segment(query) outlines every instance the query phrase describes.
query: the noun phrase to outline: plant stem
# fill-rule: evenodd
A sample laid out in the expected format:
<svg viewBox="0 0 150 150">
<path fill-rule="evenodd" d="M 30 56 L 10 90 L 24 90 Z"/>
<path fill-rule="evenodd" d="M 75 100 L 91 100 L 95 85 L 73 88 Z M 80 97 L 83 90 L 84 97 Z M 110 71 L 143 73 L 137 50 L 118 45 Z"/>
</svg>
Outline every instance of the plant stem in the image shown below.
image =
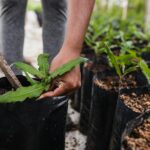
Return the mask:
<svg viewBox="0 0 150 150">
<path fill-rule="evenodd" d="M 12 87 L 17 88 L 22 86 L 20 82 L 17 78 L 16 76 L 10 67 L 5 59 L 2 55 L 1 53 L 0 55 L 0 67 L 1 69 L 4 73 L 10 83 L 11 83 Z"/>
</svg>

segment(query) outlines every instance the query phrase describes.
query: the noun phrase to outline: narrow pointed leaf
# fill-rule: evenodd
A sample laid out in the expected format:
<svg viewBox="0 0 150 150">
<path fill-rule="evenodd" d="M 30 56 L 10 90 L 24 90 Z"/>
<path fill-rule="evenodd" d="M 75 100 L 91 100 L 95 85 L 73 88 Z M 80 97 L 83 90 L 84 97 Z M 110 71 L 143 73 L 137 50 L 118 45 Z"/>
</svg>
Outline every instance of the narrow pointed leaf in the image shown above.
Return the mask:
<svg viewBox="0 0 150 150">
<path fill-rule="evenodd" d="M 121 55 L 117 57 L 117 61 L 119 61 L 119 63 L 123 63 L 124 64 L 129 65 L 133 64 L 134 60 L 136 60 L 136 58 L 138 62 L 138 58 L 138 57 L 133 56 L 130 54 L 123 54 L 125 55 Z"/>
<path fill-rule="evenodd" d="M 53 78 L 57 78 L 55 77 L 61 76 L 68 72 L 78 65 L 87 61 L 87 59 L 82 57 L 79 57 L 79 58 L 72 60 L 58 68 L 53 72 L 50 74 L 50 78 L 52 79 Z"/>
<path fill-rule="evenodd" d="M 107 53 L 112 65 L 115 69 L 118 75 L 121 76 L 122 75 L 121 70 L 117 61 L 117 59 L 113 53 L 107 45 L 107 49 L 106 47 L 107 51 Z"/>
<path fill-rule="evenodd" d="M 39 97 L 44 90 L 45 86 L 44 85 L 40 83 L 41 84 L 36 84 L 31 86 L 18 88 L 16 91 L 12 91 L 8 92 L 7 93 L 0 96 L 0 103 L 10 103 L 21 102 L 27 99 L 28 98 L 35 98 Z"/>
<path fill-rule="evenodd" d="M 39 71 L 41 71 L 44 75 L 45 76 L 49 74 L 49 61 L 48 63 L 49 55 L 45 53 L 44 54 L 40 54 L 38 57 L 38 61 Z"/>
<path fill-rule="evenodd" d="M 40 78 L 43 78 L 45 76 L 41 73 L 43 72 L 41 72 L 32 66 L 29 65 L 21 62 L 18 62 L 14 63 L 18 69 L 19 69 L 30 74 L 34 76 L 36 76 Z"/>
<path fill-rule="evenodd" d="M 136 71 L 138 66 L 132 66 L 134 67 L 130 67 L 124 71 L 124 75 L 123 73 L 124 76 L 132 72 Z"/>
<path fill-rule="evenodd" d="M 30 77 L 28 73 L 26 72 L 25 71 L 26 78 L 28 82 L 32 85 L 36 84 L 38 82 L 36 81 Z"/>
<path fill-rule="evenodd" d="M 141 60 L 139 64 L 140 67 L 147 80 L 149 85 L 150 85 L 150 69 L 144 60 Z"/>
</svg>

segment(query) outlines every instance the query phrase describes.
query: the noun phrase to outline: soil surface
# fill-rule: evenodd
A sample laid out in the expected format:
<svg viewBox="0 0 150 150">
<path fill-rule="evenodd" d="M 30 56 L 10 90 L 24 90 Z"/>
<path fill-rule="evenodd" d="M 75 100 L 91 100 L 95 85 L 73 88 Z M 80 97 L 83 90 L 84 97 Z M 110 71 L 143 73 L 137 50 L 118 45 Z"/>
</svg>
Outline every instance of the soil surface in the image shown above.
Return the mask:
<svg viewBox="0 0 150 150">
<path fill-rule="evenodd" d="M 135 112 L 140 113 L 144 112 L 146 109 L 150 109 L 150 94 L 148 93 L 137 94 L 133 92 L 134 93 L 128 94 L 124 94 L 120 95 L 120 98 L 125 104 L 127 106 Z"/>
<path fill-rule="evenodd" d="M 110 90 L 115 91 L 113 90 L 117 91 L 119 86 L 119 81 L 118 76 L 109 76 L 100 80 L 97 79 L 94 81 L 96 85 L 97 85 L 101 88 L 107 91 Z"/>
<path fill-rule="evenodd" d="M 87 137 L 81 133 L 80 132 L 78 129 L 79 122 L 80 116 L 80 114 L 71 107 L 71 101 L 69 101 L 68 112 L 68 116 L 70 117 L 73 127 L 72 125 L 70 129 L 69 127 L 69 131 L 66 132 L 65 149 L 66 150 L 85 150 L 86 140 Z"/>
<path fill-rule="evenodd" d="M 131 75 L 129 75 L 124 78 L 123 79 L 121 83 L 121 87 L 126 88 L 130 88 L 128 87 L 133 88 L 138 86 L 138 82 L 136 80 L 135 76 Z"/>
<path fill-rule="evenodd" d="M 148 120 L 145 120 L 143 124 L 139 126 L 138 126 L 134 129 L 133 130 L 131 133 L 130 137 L 128 137 L 130 136 L 126 137 L 124 144 L 126 148 L 126 150 L 150 150 L 150 119 L 146 119 Z"/>
<path fill-rule="evenodd" d="M 145 84 L 142 78 L 142 81 L 140 78 L 138 81 L 138 77 L 135 73 L 135 76 L 134 74 L 130 74 L 128 75 L 124 78 L 123 78 L 122 82 L 119 83 L 119 77 L 116 75 L 111 74 L 111 75 L 102 77 L 101 79 L 97 79 L 95 82 L 95 84 L 99 86 L 101 88 L 107 90 L 118 90 L 119 86 L 120 83 L 120 88 L 135 88 L 140 86 L 144 86 Z"/>
<path fill-rule="evenodd" d="M 90 70 L 94 72 L 95 73 L 99 72 L 103 72 L 109 69 L 110 68 L 108 62 L 106 55 L 102 54 L 100 56 L 98 55 L 96 56 L 86 63 L 85 63 L 84 67 L 85 67 Z M 85 56 L 85 57 L 89 58 L 86 56 Z"/>
</svg>

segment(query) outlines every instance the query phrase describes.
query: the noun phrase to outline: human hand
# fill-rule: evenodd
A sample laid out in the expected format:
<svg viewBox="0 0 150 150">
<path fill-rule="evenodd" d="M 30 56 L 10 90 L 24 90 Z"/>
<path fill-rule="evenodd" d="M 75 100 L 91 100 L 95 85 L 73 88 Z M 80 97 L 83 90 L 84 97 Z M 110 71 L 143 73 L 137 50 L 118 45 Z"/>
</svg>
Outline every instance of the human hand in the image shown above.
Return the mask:
<svg viewBox="0 0 150 150">
<path fill-rule="evenodd" d="M 81 67 L 77 66 L 69 72 L 64 75 L 58 79 L 57 78 L 54 82 L 53 80 L 53 85 L 55 88 L 43 94 L 42 94 L 40 98 L 51 97 L 59 96 L 62 95 L 67 94 L 75 90 L 81 86 L 81 77 L 80 68 Z M 80 56 L 79 55 L 79 54 L 74 53 L 67 51 L 69 52 L 59 52 L 55 58 L 53 60 L 51 64 L 50 71 L 51 72 L 55 70 L 62 65 Z"/>
</svg>

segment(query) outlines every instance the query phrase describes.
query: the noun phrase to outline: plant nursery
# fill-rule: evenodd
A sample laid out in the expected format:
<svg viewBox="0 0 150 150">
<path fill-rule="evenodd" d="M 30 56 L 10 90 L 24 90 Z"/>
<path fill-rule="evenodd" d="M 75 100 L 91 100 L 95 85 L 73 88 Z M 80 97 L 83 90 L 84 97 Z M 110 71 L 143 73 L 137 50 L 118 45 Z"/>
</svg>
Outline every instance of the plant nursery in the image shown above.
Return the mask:
<svg viewBox="0 0 150 150">
<path fill-rule="evenodd" d="M 23 50 L 24 60 L 22 61 L 19 59 L 9 65 L 0 51 L 0 110 L 0 150 L 150 150 L 150 0 L 96 0 L 88 27 L 85 36 L 80 56 L 61 65 L 53 71 L 49 71 L 50 66 L 49 61 L 50 55 L 42 51 L 42 27 L 45 26 L 42 16 L 43 12 L 41 1 L 37 0 L 29 0 L 25 20 L 25 40 Z M 65 94 L 52 97 L 44 97 L 40 95 L 54 88 L 54 84 L 55 80 L 66 75 L 78 66 L 81 73 L 81 86 L 77 89 L 70 93 Z M 15 76 L 14 67 L 19 70 Z"/>
</svg>

